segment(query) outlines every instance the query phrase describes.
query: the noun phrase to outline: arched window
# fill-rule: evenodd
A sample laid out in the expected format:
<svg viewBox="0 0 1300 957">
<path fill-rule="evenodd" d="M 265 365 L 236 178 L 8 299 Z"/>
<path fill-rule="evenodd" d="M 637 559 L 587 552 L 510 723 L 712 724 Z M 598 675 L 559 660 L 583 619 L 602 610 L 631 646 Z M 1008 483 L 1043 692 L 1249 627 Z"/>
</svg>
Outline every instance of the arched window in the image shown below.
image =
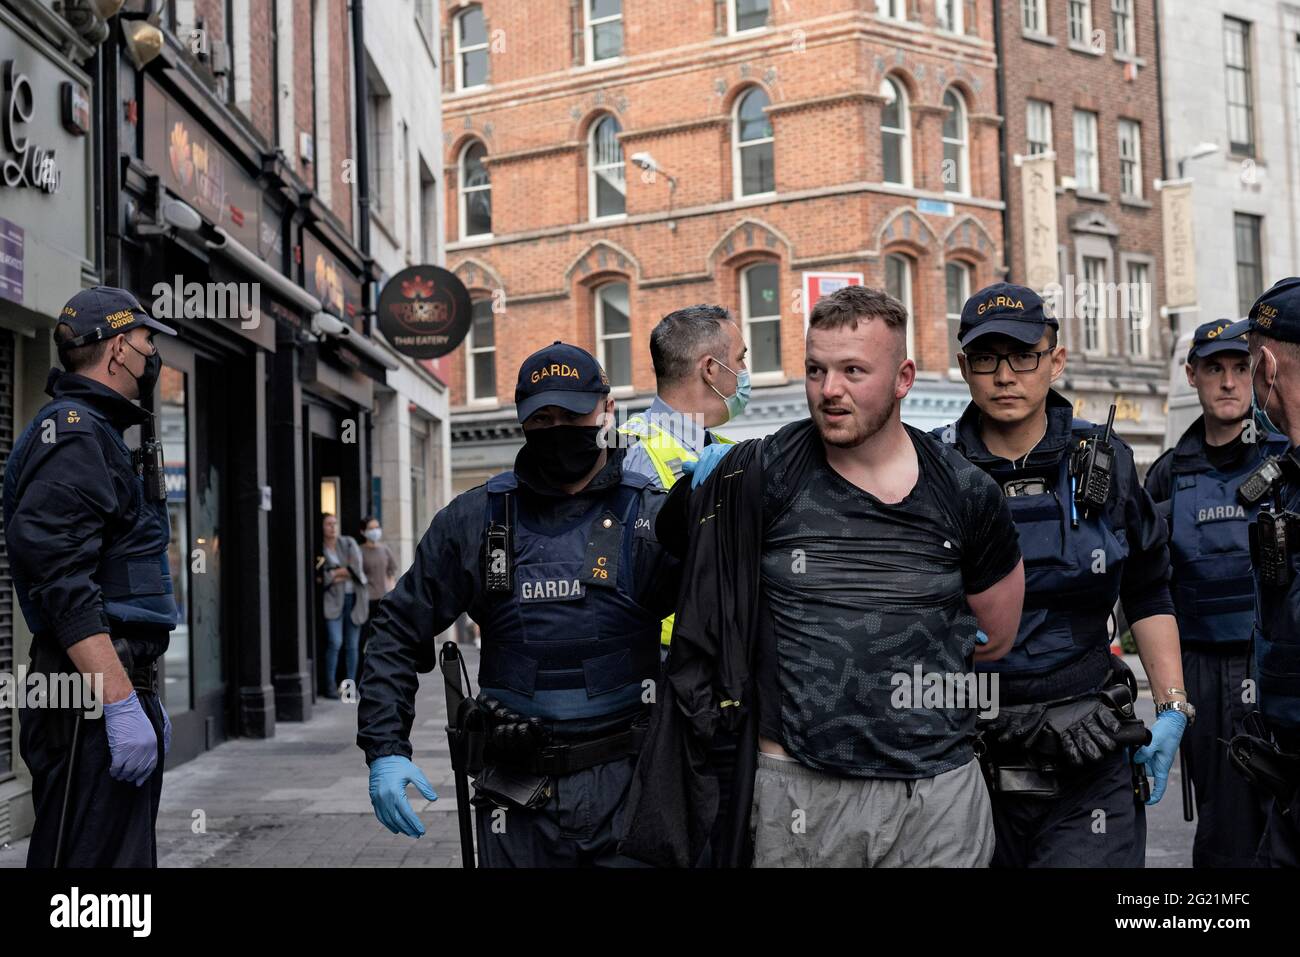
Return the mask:
<svg viewBox="0 0 1300 957">
<path fill-rule="evenodd" d="M 623 215 L 626 211 L 625 196 L 626 192 L 624 156 L 622 146 L 616 137 L 621 131 L 621 126 L 613 116 L 605 116 L 594 125 L 590 137 L 589 162 L 589 179 L 590 215 L 592 219 Z"/>
<path fill-rule="evenodd" d="M 483 12 L 481 6 L 472 6 L 456 15 L 453 32 L 455 48 L 455 89 L 462 90 L 487 84 L 488 60 L 488 40 Z"/>
<path fill-rule="evenodd" d="M 945 265 L 946 306 L 950 359 L 949 368 L 955 370 L 959 368 L 957 355 L 961 350 L 958 338 L 961 312 L 971 292 L 971 268 L 964 263 L 955 261 Z"/>
<path fill-rule="evenodd" d="M 884 182 L 907 186 L 911 184 L 911 167 L 908 105 L 905 91 L 901 84 L 892 78 L 886 78 L 882 83 L 880 92 L 885 101 L 882 109 L 881 132 L 882 177 Z"/>
<path fill-rule="evenodd" d="M 492 231 L 492 210 L 490 177 L 485 163 L 486 147 L 480 142 L 474 141 L 463 151 L 460 166 L 460 218 L 461 238 L 490 235 Z"/>
<path fill-rule="evenodd" d="M 969 191 L 968 182 L 969 178 L 967 153 L 968 127 L 966 109 L 961 97 L 951 89 L 944 94 L 943 104 L 947 111 L 943 126 L 944 169 L 943 175 L 945 192 L 965 194 Z"/>
<path fill-rule="evenodd" d="M 632 382 L 631 354 L 630 311 L 628 284 L 616 281 L 597 288 L 595 296 L 595 323 L 598 346 L 598 359 L 605 370 L 611 387 L 630 386 Z"/>
<path fill-rule="evenodd" d="M 899 254 L 891 254 L 886 257 L 885 266 L 886 292 L 891 296 L 900 301 L 906 309 L 908 316 L 906 331 L 907 343 L 907 354 L 910 358 L 915 356 L 914 330 L 916 325 L 912 299 L 912 261 L 906 256 Z"/>
<path fill-rule="evenodd" d="M 472 303 L 471 324 L 467 349 L 467 395 L 470 400 L 488 400 L 496 398 L 494 314 L 491 299 L 482 299 Z"/>
<path fill-rule="evenodd" d="M 752 373 L 778 372 L 782 371 L 780 330 L 781 298 L 779 288 L 779 267 L 773 263 L 759 263 L 744 269 L 740 277 L 740 295 L 743 331 L 748 350 L 747 364 Z"/>
<path fill-rule="evenodd" d="M 738 98 L 735 115 L 733 141 L 733 168 L 735 172 L 735 190 L 737 197 L 775 192 L 773 130 L 765 109 L 770 103 L 769 96 L 760 88 L 753 88 Z"/>
</svg>

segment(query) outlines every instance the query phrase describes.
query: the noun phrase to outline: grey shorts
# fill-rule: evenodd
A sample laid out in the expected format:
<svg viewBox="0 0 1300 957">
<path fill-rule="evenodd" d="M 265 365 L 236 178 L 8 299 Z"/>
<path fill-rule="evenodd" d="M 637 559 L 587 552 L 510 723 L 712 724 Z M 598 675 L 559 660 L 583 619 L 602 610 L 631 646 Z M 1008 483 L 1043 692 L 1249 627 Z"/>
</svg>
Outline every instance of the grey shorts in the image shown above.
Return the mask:
<svg viewBox="0 0 1300 957">
<path fill-rule="evenodd" d="M 978 760 L 936 776 L 909 781 L 840 777 L 813 770 L 793 760 L 758 753 L 751 821 L 755 867 L 988 867 L 995 845 L 991 803 Z"/>
</svg>

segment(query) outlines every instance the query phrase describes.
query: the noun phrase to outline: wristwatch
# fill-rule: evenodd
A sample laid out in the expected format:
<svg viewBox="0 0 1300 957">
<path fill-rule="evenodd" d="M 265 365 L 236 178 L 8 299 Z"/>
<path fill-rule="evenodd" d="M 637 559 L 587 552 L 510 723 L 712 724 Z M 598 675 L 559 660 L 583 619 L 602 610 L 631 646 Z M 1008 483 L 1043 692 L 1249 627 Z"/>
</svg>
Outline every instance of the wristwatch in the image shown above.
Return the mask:
<svg viewBox="0 0 1300 957">
<path fill-rule="evenodd" d="M 1157 716 L 1167 711 L 1178 711 L 1185 715 L 1189 726 L 1195 723 L 1196 709 L 1190 702 L 1177 700 L 1171 700 L 1157 704 L 1156 709 Z"/>
</svg>

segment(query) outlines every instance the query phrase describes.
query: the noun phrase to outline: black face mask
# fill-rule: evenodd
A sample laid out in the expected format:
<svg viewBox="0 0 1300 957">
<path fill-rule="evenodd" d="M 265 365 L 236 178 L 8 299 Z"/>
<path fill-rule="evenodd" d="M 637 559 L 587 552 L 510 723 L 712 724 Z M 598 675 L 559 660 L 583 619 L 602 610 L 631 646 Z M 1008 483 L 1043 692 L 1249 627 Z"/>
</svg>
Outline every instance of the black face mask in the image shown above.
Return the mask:
<svg viewBox="0 0 1300 957">
<path fill-rule="evenodd" d="M 162 362 L 161 357 L 156 350 L 151 354 L 144 354 L 128 341 L 126 344 L 135 351 L 145 357 L 145 367 L 143 373 L 136 377 L 124 363 L 123 367 L 136 381 L 139 392 L 138 398 L 143 400 L 152 394 L 160 376 Z"/>
<path fill-rule="evenodd" d="M 603 449 L 598 444 L 597 437 L 602 430 L 600 426 L 557 425 L 552 427 L 524 430 L 525 445 L 518 455 L 515 468 L 524 470 L 525 474 L 534 476 L 548 487 L 558 489 L 578 481 L 591 471 Z"/>
</svg>

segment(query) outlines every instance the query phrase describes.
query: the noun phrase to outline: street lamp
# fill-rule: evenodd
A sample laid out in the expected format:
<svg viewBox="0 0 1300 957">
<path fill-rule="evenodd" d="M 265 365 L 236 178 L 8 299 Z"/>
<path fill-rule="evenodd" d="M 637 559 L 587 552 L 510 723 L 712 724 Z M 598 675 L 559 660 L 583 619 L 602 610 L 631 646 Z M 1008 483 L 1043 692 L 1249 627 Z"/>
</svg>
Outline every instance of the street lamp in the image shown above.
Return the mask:
<svg viewBox="0 0 1300 957">
<path fill-rule="evenodd" d="M 1178 177 L 1180 179 L 1184 178 L 1185 172 L 1185 166 L 1188 162 L 1214 154 L 1218 152 L 1220 148 L 1217 143 L 1207 142 L 1202 142 L 1193 148 L 1191 152 L 1177 161 Z"/>
</svg>

